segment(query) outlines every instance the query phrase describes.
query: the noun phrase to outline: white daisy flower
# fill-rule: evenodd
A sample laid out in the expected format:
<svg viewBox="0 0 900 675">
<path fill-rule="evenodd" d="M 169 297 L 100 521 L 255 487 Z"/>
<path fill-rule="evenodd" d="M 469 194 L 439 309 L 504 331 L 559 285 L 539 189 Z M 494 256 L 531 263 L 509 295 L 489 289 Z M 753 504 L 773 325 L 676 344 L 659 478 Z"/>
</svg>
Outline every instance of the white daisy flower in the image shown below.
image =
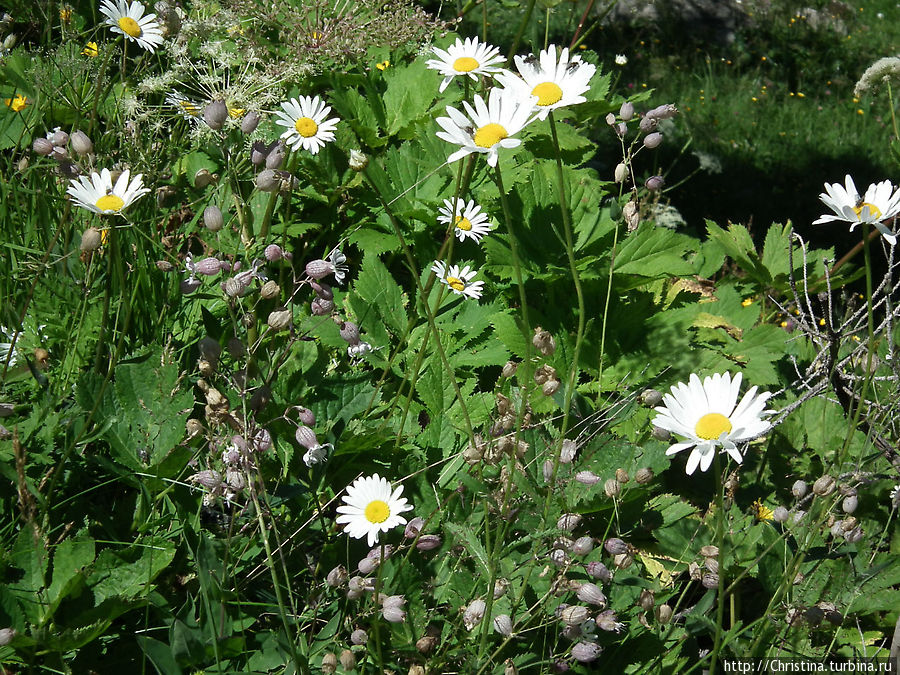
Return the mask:
<svg viewBox="0 0 900 675">
<path fill-rule="evenodd" d="M 192 100 L 177 91 L 173 91 L 165 96 L 165 102 L 175 108 L 184 119 L 194 124 L 199 124 L 202 120 L 203 104 Z"/>
<path fill-rule="evenodd" d="M 499 49 L 484 43 L 480 43 L 477 38 L 467 38 L 464 42 L 458 37 L 455 44 L 449 46 L 447 51 L 434 47 L 433 52 L 440 58 L 428 60 L 426 64 L 428 68 L 439 71 L 444 77 L 439 88 L 440 93 L 444 91 L 452 79 L 458 75 L 467 75 L 473 80 L 477 81 L 477 75 L 490 75 L 501 70 L 496 64 L 502 64 L 505 60 L 499 53 Z"/>
<path fill-rule="evenodd" d="M 281 136 L 294 151 L 303 148 L 313 154 L 317 154 L 320 148 L 335 138 L 333 131 L 340 120 L 336 117 L 329 119 L 325 119 L 331 109 L 318 97 L 301 96 L 299 100 L 295 98 L 281 104 L 284 112 L 276 111 L 276 115 L 280 118 L 275 123 L 288 128 Z"/>
<path fill-rule="evenodd" d="M 874 225 L 892 246 L 897 240 L 897 235 L 881 222 L 894 217 L 900 212 L 900 190 L 895 191 L 890 181 L 886 180 L 876 184 L 870 184 L 864 196 L 860 196 L 850 175 L 845 176 L 845 187 L 837 183 L 825 185 L 825 193 L 820 194 L 820 200 L 837 215 L 825 214 L 812 224 L 821 224 L 836 221 L 845 221 L 851 223 L 850 232 L 854 229 L 858 223 L 866 223 Z"/>
<path fill-rule="evenodd" d="M 482 294 L 483 281 L 472 281 L 477 273 L 468 266 L 460 269 L 458 265 L 450 265 L 449 271 L 443 261 L 435 261 L 431 269 L 438 277 L 442 283 L 450 288 L 454 293 L 475 299 L 479 299 Z"/>
<path fill-rule="evenodd" d="M 377 543 L 379 533 L 386 532 L 399 525 L 405 525 L 407 521 L 400 513 L 412 510 L 413 506 L 407 503 L 406 498 L 401 498 L 403 486 L 399 486 L 392 492 L 390 483 L 376 473 L 369 477 L 357 478 L 354 483 L 346 488 L 346 494 L 342 497 L 343 505 L 337 507 L 338 516 L 335 522 L 345 525 L 345 533 L 354 538 L 367 537 L 368 546 L 373 546 Z"/>
<path fill-rule="evenodd" d="M 462 102 L 468 117 L 451 106 L 446 108 L 449 117 L 439 117 L 436 121 L 443 130 L 435 134 L 443 140 L 462 146 L 459 150 L 451 154 L 447 161 L 451 163 L 473 152 L 486 153 L 488 164 L 492 167 L 497 165 L 499 148 L 514 148 L 521 144 L 521 139 L 511 138 L 529 123 L 532 110 L 531 100 L 525 101 L 510 93 L 509 90 L 495 88 L 490 91 L 487 105 L 480 95 L 475 95 L 474 108 L 467 102 Z"/>
<path fill-rule="evenodd" d="M 137 42 L 140 47 L 152 53 L 155 49 L 163 43 L 162 26 L 156 19 L 156 14 L 144 14 L 145 8 L 141 2 L 129 2 L 125 0 L 102 0 L 100 7 L 100 12 L 107 17 L 105 22 L 113 32 L 121 34 L 128 40 Z"/>
<path fill-rule="evenodd" d="M 453 201 L 445 198 L 443 208 L 439 208 L 440 215 L 437 220 L 446 225 L 453 223 L 456 235 L 461 243 L 467 237 L 477 242 L 491 230 L 487 215 L 482 212 L 479 206 L 472 199 L 467 203 L 462 199 L 457 199 L 457 204 L 454 210 Z"/>
<path fill-rule="evenodd" d="M 557 60 L 556 45 L 551 45 L 548 49 L 541 51 L 538 59 L 531 55 L 526 57 L 516 56 L 514 61 L 521 78 L 508 71 L 499 74 L 495 77 L 502 85 L 524 99 L 536 98 L 534 105 L 540 119 L 545 119 L 551 110 L 584 102 L 587 100 L 582 94 L 590 88 L 590 81 L 597 68 L 592 64 L 582 61 L 580 55 L 575 55 L 570 58 L 567 47 L 562 49 Z"/>
<path fill-rule="evenodd" d="M 117 214 L 151 190 L 143 186 L 141 173 L 129 181 L 130 175 L 129 170 L 124 170 L 113 186 L 112 178 L 109 170 L 104 168 L 100 174 L 92 172 L 90 178 L 83 176 L 71 180 L 67 192 L 79 206 L 99 214 Z"/>
<path fill-rule="evenodd" d="M 757 393 L 757 386 L 751 387 L 736 406 L 742 375 L 738 372 L 732 380 L 730 373 L 707 376 L 702 383 L 696 374 L 691 375 L 688 384 L 679 383 L 671 388 L 671 393 L 663 396 L 664 405 L 654 408 L 660 414 L 654 418 L 652 423 L 656 426 L 689 439 L 675 444 L 668 448 L 666 454 L 671 455 L 690 448 L 694 448 L 687 461 L 686 472 L 689 476 L 700 466 L 701 471 L 707 471 L 712 462 L 717 446 L 721 446 L 736 462 L 741 463 L 742 457 L 735 444 L 753 438 L 767 431 L 772 425 L 760 418 L 773 412 L 763 409 L 771 393 L 767 392 Z"/>
</svg>

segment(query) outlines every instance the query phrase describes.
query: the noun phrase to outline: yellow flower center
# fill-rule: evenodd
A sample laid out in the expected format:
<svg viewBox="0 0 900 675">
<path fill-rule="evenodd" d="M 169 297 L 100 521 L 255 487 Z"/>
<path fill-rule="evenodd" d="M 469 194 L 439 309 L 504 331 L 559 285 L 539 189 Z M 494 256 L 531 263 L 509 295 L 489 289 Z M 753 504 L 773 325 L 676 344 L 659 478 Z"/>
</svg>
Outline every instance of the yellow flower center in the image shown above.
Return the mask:
<svg viewBox="0 0 900 675">
<path fill-rule="evenodd" d="M 96 42 L 88 42 L 85 46 L 82 51 L 82 55 L 87 56 L 93 58 L 99 55 L 99 50 L 98 46 Z"/>
<path fill-rule="evenodd" d="M 881 218 L 882 213 L 878 207 L 870 203 L 861 201 L 858 205 L 853 207 L 853 209 L 858 218 L 860 217 L 863 210 L 868 206 L 869 213 L 877 219 Z"/>
<path fill-rule="evenodd" d="M 535 86 L 531 93 L 532 95 L 538 97 L 537 105 L 542 106 L 553 105 L 561 100 L 563 93 L 561 88 L 555 82 L 545 82 Z"/>
<path fill-rule="evenodd" d="M 695 432 L 698 437 L 705 440 L 709 440 L 718 439 L 723 433 L 732 431 L 732 424 L 728 418 L 718 413 L 709 413 L 700 418 L 695 427 Z"/>
<path fill-rule="evenodd" d="M 472 228 L 472 224 L 470 220 L 461 216 L 457 216 L 455 224 L 456 228 L 465 231 L 470 231 Z"/>
<path fill-rule="evenodd" d="M 245 109 L 241 108 L 228 108 L 228 113 L 231 118 L 234 119 L 240 118 L 245 113 Z"/>
<path fill-rule="evenodd" d="M 126 16 L 119 19 L 118 24 L 121 29 L 128 35 L 133 38 L 137 38 L 142 35 L 142 31 L 138 23 L 131 17 Z"/>
<path fill-rule="evenodd" d="M 199 116 L 201 112 L 199 108 L 195 103 L 188 101 L 179 101 L 179 105 L 182 107 L 185 112 L 191 116 L 195 117 Z"/>
<path fill-rule="evenodd" d="M 19 112 L 29 104 L 26 96 L 18 94 L 13 98 L 5 99 L 5 104 L 15 112 Z"/>
<path fill-rule="evenodd" d="M 475 144 L 480 147 L 485 148 L 490 148 L 500 141 L 508 137 L 508 133 L 502 125 L 495 123 L 490 123 L 476 130 L 473 139 Z"/>
<path fill-rule="evenodd" d="M 453 289 L 458 292 L 462 292 L 465 288 L 465 283 L 460 279 L 449 275 L 446 279 L 446 283 Z"/>
<path fill-rule="evenodd" d="M 317 132 L 318 126 L 315 121 L 307 117 L 300 117 L 295 124 L 295 129 L 302 137 L 307 138 L 314 136 Z"/>
<path fill-rule="evenodd" d="M 118 196 L 113 194 L 111 195 L 106 195 L 98 199 L 95 205 L 100 211 L 113 211 L 118 212 L 124 205 L 124 201 Z"/>
<path fill-rule="evenodd" d="M 457 72 L 464 73 L 471 72 L 480 66 L 479 62 L 475 59 L 471 57 L 459 57 L 454 62 L 453 67 Z"/>
<path fill-rule="evenodd" d="M 387 520 L 390 515 L 390 510 L 388 504 L 381 500 L 373 500 L 366 506 L 364 514 L 367 520 L 372 523 L 381 523 Z"/>
<path fill-rule="evenodd" d="M 376 63 L 376 68 L 381 71 L 383 71 L 387 69 L 390 65 L 390 60 L 386 60 L 377 64 Z"/>
</svg>

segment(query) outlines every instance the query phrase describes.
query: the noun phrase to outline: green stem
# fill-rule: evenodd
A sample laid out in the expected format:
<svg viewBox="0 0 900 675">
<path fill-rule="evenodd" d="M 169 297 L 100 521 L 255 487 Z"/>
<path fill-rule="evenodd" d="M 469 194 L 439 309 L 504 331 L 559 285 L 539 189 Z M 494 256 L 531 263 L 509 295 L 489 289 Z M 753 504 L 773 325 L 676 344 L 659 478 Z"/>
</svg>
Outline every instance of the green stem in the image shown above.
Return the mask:
<svg viewBox="0 0 900 675">
<path fill-rule="evenodd" d="M 708 675 L 715 675 L 717 661 L 722 644 L 722 640 L 725 600 L 724 575 L 725 571 L 724 558 L 725 513 L 724 500 L 724 483 L 723 468 L 719 454 L 714 447 L 713 469 L 717 479 L 716 492 L 716 542 L 719 552 L 719 560 L 717 598 L 716 623 L 713 649 L 711 654 Z"/>
<path fill-rule="evenodd" d="M 529 0 L 528 5 L 527 5 L 521 22 L 512 42 L 507 58 L 507 68 L 511 64 L 516 53 L 530 19 L 532 13 L 535 6 L 535 0 Z"/>
</svg>

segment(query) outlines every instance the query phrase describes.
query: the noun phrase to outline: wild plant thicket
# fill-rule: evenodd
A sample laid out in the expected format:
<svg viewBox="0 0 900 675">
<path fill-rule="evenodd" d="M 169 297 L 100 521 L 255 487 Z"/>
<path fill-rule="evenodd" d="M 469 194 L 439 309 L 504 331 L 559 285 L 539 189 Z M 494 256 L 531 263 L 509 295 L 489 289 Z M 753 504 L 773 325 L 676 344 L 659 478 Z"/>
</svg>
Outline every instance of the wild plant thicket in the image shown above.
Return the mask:
<svg viewBox="0 0 900 675">
<path fill-rule="evenodd" d="M 600 60 L 577 26 L 563 44 L 521 44 L 530 12 L 503 51 L 408 2 L 224 2 L 104 2 L 37 6 L 4 18 L 0 116 L 3 327 L 0 451 L 3 563 L 0 590 L 0 658 L 7 672 L 338 672 L 383 673 L 713 672 L 732 655 L 887 656 L 900 608 L 898 538 L 897 262 L 893 226 L 900 195 L 887 180 L 859 191 L 850 177 L 822 176 L 827 215 L 812 223 L 774 224 L 756 243 L 744 225 L 707 223 L 703 239 L 657 225 L 666 185 L 652 158 L 678 120 L 677 101 L 656 101 L 651 89 L 626 97 L 611 84 L 627 56 Z M 861 245 L 848 260 L 806 244 L 813 227 L 849 228 Z M 617 137 L 622 156 L 595 158 L 596 139 Z M 877 84 L 898 70 L 890 61 L 869 76 Z"/>
</svg>

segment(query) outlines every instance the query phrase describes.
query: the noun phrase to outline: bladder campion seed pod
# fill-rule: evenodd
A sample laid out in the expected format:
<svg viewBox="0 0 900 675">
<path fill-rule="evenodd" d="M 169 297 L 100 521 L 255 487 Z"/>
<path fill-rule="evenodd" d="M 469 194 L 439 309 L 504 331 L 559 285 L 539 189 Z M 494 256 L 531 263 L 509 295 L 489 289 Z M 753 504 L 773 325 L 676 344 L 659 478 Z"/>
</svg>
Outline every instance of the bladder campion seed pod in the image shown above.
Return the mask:
<svg viewBox="0 0 900 675">
<path fill-rule="evenodd" d="M 207 125 L 214 130 L 218 130 L 222 128 L 228 116 L 228 111 L 224 101 L 219 100 L 210 102 L 204 109 L 202 116 Z"/>
<path fill-rule="evenodd" d="M 241 123 L 241 131 L 245 134 L 249 134 L 255 131 L 261 119 L 260 114 L 256 111 L 251 111 L 245 115 Z"/>
<path fill-rule="evenodd" d="M 292 323 L 292 318 L 290 310 L 283 308 L 281 309 L 275 310 L 270 313 L 267 320 L 269 327 L 276 331 L 283 331 L 288 329 Z"/>
<path fill-rule="evenodd" d="M 100 248 L 102 241 L 101 231 L 96 228 L 91 227 L 83 232 L 80 247 L 81 252 L 89 253 L 92 252 Z"/>
<path fill-rule="evenodd" d="M 203 218 L 204 224 L 207 229 L 213 232 L 218 232 L 224 227 L 224 219 L 221 211 L 216 205 L 211 205 L 204 208 Z"/>
</svg>

